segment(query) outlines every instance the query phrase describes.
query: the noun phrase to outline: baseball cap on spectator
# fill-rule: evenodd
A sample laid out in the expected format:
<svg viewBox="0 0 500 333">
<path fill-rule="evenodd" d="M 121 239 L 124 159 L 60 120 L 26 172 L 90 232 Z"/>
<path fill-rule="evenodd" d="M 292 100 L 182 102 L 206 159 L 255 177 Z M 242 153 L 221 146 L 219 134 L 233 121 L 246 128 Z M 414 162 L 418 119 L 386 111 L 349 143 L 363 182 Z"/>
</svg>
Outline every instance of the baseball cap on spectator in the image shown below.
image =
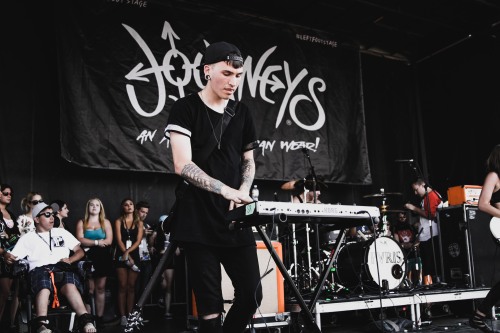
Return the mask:
<svg viewBox="0 0 500 333">
<path fill-rule="evenodd" d="M 34 206 L 32 213 L 32 217 L 34 218 L 39 216 L 44 210 L 48 208 L 52 208 L 54 212 L 57 212 L 59 210 L 59 206 L 58 205 L 54 203 L 51 205 L 49 205 L 43 202 L 40 202 Z"/>
</svg>

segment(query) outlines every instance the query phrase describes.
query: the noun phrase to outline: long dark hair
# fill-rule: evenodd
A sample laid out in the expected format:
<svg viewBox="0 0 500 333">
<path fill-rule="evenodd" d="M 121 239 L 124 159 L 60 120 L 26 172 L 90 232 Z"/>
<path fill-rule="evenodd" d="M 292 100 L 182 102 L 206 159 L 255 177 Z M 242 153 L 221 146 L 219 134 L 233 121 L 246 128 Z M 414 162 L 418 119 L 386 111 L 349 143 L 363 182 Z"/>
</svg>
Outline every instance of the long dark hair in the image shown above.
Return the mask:
<svg viewBox="0 0 500 333">
<path fill-rule="evenodd" d="M 123 208 L 124 203 L 127 201 L 131 201 L 134 207 L 133 214 L 133 224 L 134 226 L 138 226 L 140 221 L 138 212 L 137 211 L 135 208 L 136 206 L 133 200 L 132 199 L 127 197 L 122 200 L 120 204 L 120 212 L 121 218 L 124 222 L 125 218 L 125 212 Z"/>
<path fill-rule="evenodd" d="M 0 186 L 0 191 L 2 192 L 6 189 L 10 189 L 11 191 L 11 199 L 13 196 L 13 190 L 12 186 L 9 186 L 11 185 L 5 183 L 1 183 Z M 12 204 L 12 199 L 11 202 Z M 1 212 L 0 214 L 1 216 Z"/>
<path fill-rule="evenodd" d="M 486 166 L 487 172 L 496 172 L 500 177 L 500 144 L 497 144 L 493 149 L 490 154 L 486 161 Z"/>
</svg>

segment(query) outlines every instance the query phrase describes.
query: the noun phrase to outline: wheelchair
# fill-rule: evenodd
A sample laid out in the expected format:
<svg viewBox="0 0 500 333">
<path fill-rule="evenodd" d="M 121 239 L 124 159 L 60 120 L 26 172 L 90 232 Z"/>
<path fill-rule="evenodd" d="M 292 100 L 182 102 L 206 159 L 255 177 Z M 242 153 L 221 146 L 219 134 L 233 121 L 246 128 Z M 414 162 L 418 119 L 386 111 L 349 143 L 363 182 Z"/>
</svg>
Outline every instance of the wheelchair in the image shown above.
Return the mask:
<svg viewBox="0 0 500 333">
<path fill-rule="evenodd" d="M 18 333 L 37 333 L 36 323 L 35 298 L 31 291 L 31 284 L 29 272 L 29 263 L 25 260 L 21 259 L 16 262 L 13 267 L 13 272 L 14 276 L 19 282 L 19 307 L 17 317 L 18 329 Z M 58 307 L 53 307 L 54 293 L 51 293 L 47 315 L 50 324 L 49 325 L 52 332 L 79 332 L 79 326 L 76 322 L 76 314 L 62 295 L 59 299 L 60 303 Z M 95 319 L 95 303 L 94 296 L 89 294 L 88 287 L 88 278 L 92 270 L 92 262 L 82 260 L 71 265 L 72 271 L 77 273 L 81 278 L 84 290 L 82 298 L 87 307 L 90 308 L 89 314 L 95 327 L 96 324 Z M 57 290 L 59 290 L 58 281 L 59 277 L 66 272 L 57 272 L 54 279 Z"/>
</svg>

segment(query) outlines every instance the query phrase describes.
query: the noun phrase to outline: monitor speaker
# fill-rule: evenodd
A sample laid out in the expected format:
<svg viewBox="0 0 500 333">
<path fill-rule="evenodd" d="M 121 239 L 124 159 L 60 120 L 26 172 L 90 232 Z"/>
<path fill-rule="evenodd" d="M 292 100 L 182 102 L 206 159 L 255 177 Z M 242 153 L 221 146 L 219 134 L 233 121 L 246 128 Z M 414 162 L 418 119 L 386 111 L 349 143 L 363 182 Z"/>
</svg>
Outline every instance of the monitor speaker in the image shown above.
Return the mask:
<svg viewBox="0 0 500 333">
<path fill-rule="evenodd" d="M 500 263 L 496 265 L 500 258 L 500 248 L 491 235 L 489 227 L 490 216 L 480 210 L 474 205 L 461 205 L 444 208 L 438 211 L 438 219 L 440 242 L 441 268 L 443 281 L 456 287 L 469 288 L 490 287 L 500 280 Z"/>
</svg>

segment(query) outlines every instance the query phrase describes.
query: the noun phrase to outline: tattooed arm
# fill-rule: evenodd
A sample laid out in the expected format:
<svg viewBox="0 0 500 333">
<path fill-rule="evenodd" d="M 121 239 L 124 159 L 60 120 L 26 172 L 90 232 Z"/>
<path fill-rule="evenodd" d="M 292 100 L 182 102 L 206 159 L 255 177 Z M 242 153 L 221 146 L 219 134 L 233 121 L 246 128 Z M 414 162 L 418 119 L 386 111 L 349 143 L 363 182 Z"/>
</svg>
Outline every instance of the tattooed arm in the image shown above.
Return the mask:
<svg viewBox="0 0 500 333">
<path fill-rule="evenodd" d="M 240 186 L 239 190 L 249 193 L 251 187 L 254 179 L 255 172 L 254 150 L 244 152 L 242 158 L 241 173 L 242 177 Z"/>
<path fill-rule="evenodd" d="M 243 165 L 245 171 L 243 176 L 242 183 L 239 190 L 230 187 L 218 180 L 211 177 L 207 174 L 192 161 L 191 142 L 189 137 L 175 132 L 170 132 L 170 142 L 173 157 L 175 173 L 187 180 L 191 184 L 207 191 L 222 195 L 225 199 L 230 200 L 237 204 L 249 203 L 253 201 L 249 195 L 249 189 L 254 176 L 255 168 L 253 158 L 253 150 L 244 154 L 245 158 Z M 247 153 L 251 153 L 251 159 L 247 157 Z"/>
</svg>

